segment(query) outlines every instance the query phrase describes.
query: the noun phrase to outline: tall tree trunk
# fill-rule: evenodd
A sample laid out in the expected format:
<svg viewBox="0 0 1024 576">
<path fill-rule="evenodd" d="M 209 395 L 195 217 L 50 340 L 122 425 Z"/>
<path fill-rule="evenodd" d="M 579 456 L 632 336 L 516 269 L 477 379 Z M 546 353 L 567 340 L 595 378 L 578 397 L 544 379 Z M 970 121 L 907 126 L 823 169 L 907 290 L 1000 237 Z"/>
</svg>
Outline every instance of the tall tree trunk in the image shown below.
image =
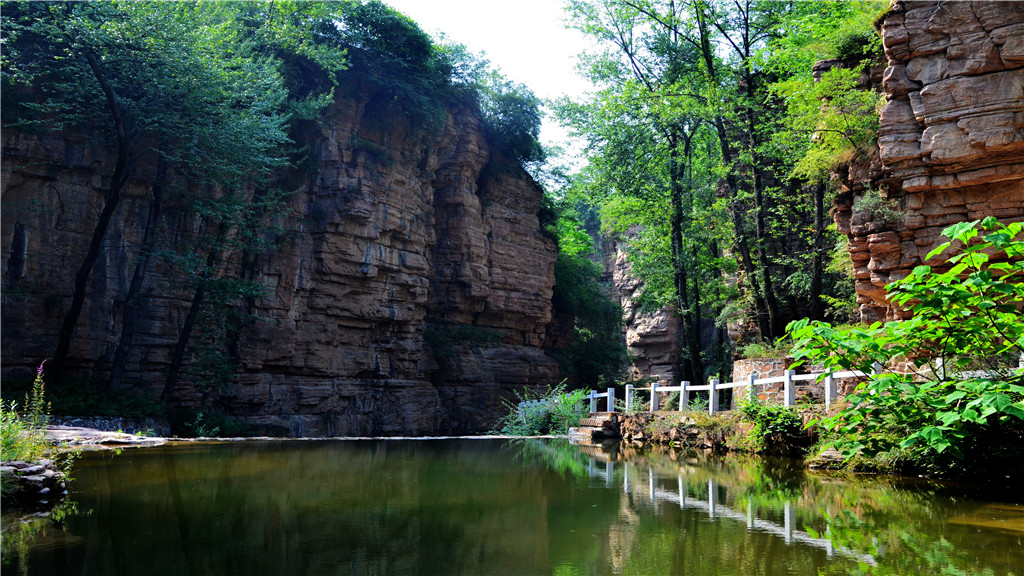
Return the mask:
<svg viewBox="0 0 1024 576">
<path fill-rule="evenodd" d="M 222 220 L 218 227 L 215 238 L 205 261 L 204 273 L 200 274 L 186 318 L 179 333 L 179 338 L 176 344 L 168 371 L 167 381 L 161 395 L 161 401 L 168 403 L 174 392 L 189 340 L 193 331 L 206 295 L 207 282 L 220 262 L 221 251 L 229 232 L 230 225 Z"/>
<path fill-rule="evenodd" d="M 693 134 L 680 134 L 678 129 L 671 129 L 668 139 L 670 149 L 671 211 L 670 228 L 674 281 L 677 298 L 677 304 L 682 321 L 681 331 L 682 343 L 687 352 L 688 360 L 688 369 L 685 378 L 692 382 L 700 382 L 703 378 L 703 365 L 701 355 L 702 344 L 699 337 L 699 328 L 694 330 L 694 310 L 699 309 L 701 303 L 699 299 L 691 300 L 688 274 L 684 257 L 683 236 L 684 221 L 687 217 L 684 213 L 683 200 L 686 189 L 684 185 L 685 167 L 680 160 L 680 139 L 684 148 L 683 157 L 688 158 Z"/>
<path fill-rule="evenodd" d="M 154 251 L 157 238 L 156 228 L 159 220 L 166 175 L 166 160 L 160 156 L 158 160 L 156 176 L 152 190 L 152 196 L 145 225 L 143 240 L 137 263 L 135 267 L 123 307 L 120 337 L 114 355 L 107 391 L 112 392 L 121 386 L 128 355 L 137 331 L 139 312 L 139 296 L 147 272 L 150 258 Z"/>
<path fill-rule="evenodd" d="M 730 193 L 730 212 L 734 230 L 735 242 L 735 248 L 739 255 L 748 281 L 752 287 L 751 293 L 754 299 L 755 314 L 761 334 L 769 334 L 771 330 L 766 305 L 749 244 L 741 216 L 744 210 L 738 199 L 737 194 L 739 185 L 735 173 L 731 170 L 726 176 L 726 183 Z M 728 165 L 732 163 L 733 159 L 731 148 L 728 141 L 728 136 L 723 119 L 719 118 L 714 122 L 718 135 L 724 163 Z"/>
<path fill-rule="evenodd" d="M 824 253 L 825 227 L 824 209 L 826 186 L 824 182 L 819 182 L 814 189 L 814 231 L 811 270 L 810 299 L 810 317 L 815 320 L 822 320 L 824 316 L 824 303 L 821 297 L 822 290 Z"/>
<path fill-rule="evenodd" d="M 770 270 L 770 264 L 767 253 L 768 247 L 768 241 L 764 214 L 766 210 L 763 191 L 763 179 L 755 163 L 749 168 L 754 172 L 755 222 L 756 253 L 760 271 L 767 317 L 768 332 L 761 334 L 772 340 L 778 337 L 780 316 L 773 281 Z M 749 137 L 754 138 L 752 132 Z"/>
<path fill-rule="evenodd" d="M 107 106 L 113 119 L 117 143 L 117 155 L 114 169 L 104 199 L 104 205 L 98 217 L 85 257 L 76 274 L 71 304 L 62 321 L 53 361 L 48 364 L 50 381 L 57 383 L 62 379 L 72 339 L 84 302 L 89 278 L 100 253 L 106 233 L 113 215 L 120 204 L 122 190 L 129 177 L 132 162 L 130 146 L 130 138 L 125 124 L 125 120 L 116 95 L 103 73 L 95 56 L 90 52 L 86 52 L 85 57 L 105 96 Z"/>
<path fill-rule="evenodd" d="M 767 334 L 772 331 L 767 313 L 768 309 L 757 276 L 750 248 L 740 214 L 744 210 L 738 199 L 739 183 L 734 169 L 730 168 L 725 177 L 730 196 L 730 210 L 735 236 L 735 248 L 739 255 L 748 281 L 751 285 L 758 327 L 762 334 Z M 708 5 L 704 2 L 698 1 L 694 3 L 694 14 L 696 18 L 699 38 L 700 52 L 709 77 L 715 82 L 718 72 L 715 63 L 714 47 L 711 42 L 708 17 L 705 11 Z M 718 138 L 723 164 L 730 167 L 735 159 L 729 140 L 729 135 L 723 117 L 719 116 L 713 122 Z"/>
</svg>

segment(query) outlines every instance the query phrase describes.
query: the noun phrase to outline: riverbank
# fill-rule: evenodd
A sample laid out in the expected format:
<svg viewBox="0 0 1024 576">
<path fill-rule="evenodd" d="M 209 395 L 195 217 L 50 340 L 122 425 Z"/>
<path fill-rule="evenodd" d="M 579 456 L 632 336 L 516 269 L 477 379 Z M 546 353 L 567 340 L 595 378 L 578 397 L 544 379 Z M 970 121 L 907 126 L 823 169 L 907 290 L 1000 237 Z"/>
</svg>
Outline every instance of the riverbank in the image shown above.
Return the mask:
<svg viewBox="0 0 1024 576">
<path fill-rule="evenodd" d="M 127 447 L 149 447 L 162 445 L 168 442 L 168 438 L 152 436 L 146 436 L 115 431 L 103 431 L 91 428 L 72 426 L 54 425 L 45 427 L 44 432 L 48 441 L 57 446 L 73 450 L 85 450 L 120 449 Z"/>
</svg>

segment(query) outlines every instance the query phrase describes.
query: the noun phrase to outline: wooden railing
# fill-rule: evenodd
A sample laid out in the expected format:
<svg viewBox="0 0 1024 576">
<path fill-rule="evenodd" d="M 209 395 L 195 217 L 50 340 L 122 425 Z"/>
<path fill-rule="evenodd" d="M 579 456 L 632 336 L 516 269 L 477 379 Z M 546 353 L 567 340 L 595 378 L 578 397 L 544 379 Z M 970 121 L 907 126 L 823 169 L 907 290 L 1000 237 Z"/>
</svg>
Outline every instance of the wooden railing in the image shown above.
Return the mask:
<svg viewBox="0 0 1024 576">
<path fill-rule="evenodd" d="M 750 374 L 745 380 L 723 383 L 713 377 L 707 385 L 696 385 L 684 380 L 679 386 L 659 386 L 657 382 L 653 383 L 650 388 L 636 388 L 631 385 L 626 385 L 625 400 L 627 408 L 633 405 L 636 390 L 647 390 L 651 392 L 650 408 L 651 412 L 659 410 L 659 393 L 679 392 L 678 411 L 686 410 L 689 405 L 691 392 L 700 391 L 709 391 L 708 412 L 712 414 L 722 411 L 720 403 L 720 392 L 724 390 L 747 387 L 750 399 L 758 398 L 757 390 L 758 386 L 783 383 L 783 405 L 788 406 L 795 406 L 795 383 L 802 381 L 821 381 L 824 388 L 824 401 L 827 410 L 837 397 L 836 382 L 839 378 L 860 377 L 881 373 L 882 366 L 876 363 L 870 375 L 860 371 L 846 371 L 826 373 L 798 374 L 793 370 L 788 370 L 781 376 L 758 378 L 756 374 Z"/>
</svg>

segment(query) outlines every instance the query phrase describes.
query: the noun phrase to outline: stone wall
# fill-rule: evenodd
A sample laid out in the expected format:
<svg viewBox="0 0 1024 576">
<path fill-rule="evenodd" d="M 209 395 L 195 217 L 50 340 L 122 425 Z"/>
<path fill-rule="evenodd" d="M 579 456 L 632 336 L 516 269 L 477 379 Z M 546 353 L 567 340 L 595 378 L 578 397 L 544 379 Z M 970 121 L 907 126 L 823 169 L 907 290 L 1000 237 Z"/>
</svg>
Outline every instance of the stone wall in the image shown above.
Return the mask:
<svg viewBox="0 0 1024 576">
<path fill-rule="evenodd" d="M 307 135 L 316 163 L 315 176 L 305 178 L 280 224 L 288 231 L 259 261 L 257 275 L 269 292 L 253 303 L 253 318 L 232 344 L 239 366 L 229 390 L 209 390 L 184 374 L 173 402 L 197 409 L 217 409 L 244 419 L 263 433 L 298 435 L 424 434 L 483 431 L 495 421 L 512 389 L 557 383 L 557 366 L 543 351 L 551 310 L 555 245 L 539 231 L 540 187 L 516 164 L 502 161 L 488 146 L 479 117 L 468 108 L 453 107 L 440 129 L 426 133 L 368 94 L 339 99 Z M 70 300 L 73 275 L 84 254 L 112 160 L 107 151 L 83 146 L 71 135 L 31 135 L 4 130 L 2 176 L 3 378 L 34 375 L 34 366 L 53 354 L 60 320 Z M 154 168 L 141 161 L 105 240 L 73 342 L 69 367 L 74 378 L 104 383 L 120 333 L 124 296 L 137 260 Z M 169 362 L 192 293 L 178 270 L 157 258 L 143 288 L 139 331 L 127 365 L 129 387 L 156 396 L 162 390 Z M 181 250 L 202 224 L 182 211 L 167 209 L 160 222 L 161 250 Z"/>
<path fill-rule="evenodd" d="M 886 303 L 884 285 L 907 275 L 916 266 L 924 263 L 927 253 L 945 239 L 939 233 L 950 224 L 992 216 L 1009 221 L 1024 220 L 1024 4 L 1016 2 L 964 2 L 910 1 L 894 2 L 881 27 L 887 66 L 881 84 L 886 101 L 880 117 L 879 146 L 873 161 L 852 166 L 843 176 L 846 195 L 842 195 L 834 215 L 840 231 L 848 234 L 862 319 L 866 321 L 895 317 L 898 313 Z M 871 186 L 906 214 L 898 222 L 853 208 Z"/>
</svg>

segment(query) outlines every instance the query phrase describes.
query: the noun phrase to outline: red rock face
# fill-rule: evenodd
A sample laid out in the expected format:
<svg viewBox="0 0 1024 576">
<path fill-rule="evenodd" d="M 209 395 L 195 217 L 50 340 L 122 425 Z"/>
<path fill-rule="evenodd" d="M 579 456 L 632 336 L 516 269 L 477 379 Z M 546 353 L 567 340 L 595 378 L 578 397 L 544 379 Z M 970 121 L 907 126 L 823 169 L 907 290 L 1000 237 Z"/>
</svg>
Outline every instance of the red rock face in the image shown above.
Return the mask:
<svg viewBox="0 0 1024 576">
<path fill-rule="evenodd" d="M 254 304 L 255 321 L 236 340 L 239 368 L 229 392 L 216 398 L 219 407 L 268 431 L 293 435 L 424 434 L 482 431 L 494 423 L 512 389 L 557 383 L 557 364 L 542 351 L 550 318 L 555 244 L 539 232 L 540 188 L 519 167 L 496 167 L 478 116 L 466 109 L 453 109 L 437 134 L 422 134 L 398 118 L 383 124 L 367 111 L 368 101 L 338 100 L 309 138 L 319 161 L 319 170 L 293 198 L 285 225 L 294 233 L 260 261 L 259 275 L 270 292 Z M 3 377 L 19 375 L 53 354 L 60 319 L 69 300 L 73 276 L 87 246 L 111 159 L 103 150 L 83 150 L 61 136 L 36 137 L 5 130 L 3 145 Z M 153 171 L 142 166 L 108 235 L 74 339 L 69 366 L 78 377 L 103 382 L 119 336 L 123 296 L 138 254 Z M 140 331 L 128 365 L 128 382 L 158 395 L 191 293 L 172 269 L 156 262 L 144 288 Z M 195 232 L 196 220 L 169 212 L 160 224 L 164 249 Z M 212 395 L 184 376 L 174 402 L 199 408 Z M 442 341 L 430 342 L 431 327 Z"/>
<path fill-rule="evenodd" d="M 886 221 L 875 214 L 855 213 L 848 195 L 835 212 L 838 228 L 849 236 L 862 319 L 866 321 L 895 317 L 898 313 L 886 303 L 884 285 L 905 276 L 916 266 L 922 264 L 927 253 L 945 239 L 939 235 L 949 224 L 992 216 L 1008 221 L 1024 220 L 1024 2 L 968 2 L 896 1 L 882 24 L 883 43 L 888 64 L 881 84 L 887 101 L 881 113 L 877 155 L 872 165 L 853 166 L 843 179 L 854 197 L 862 196 L 869 181 L 906 214 L 901 221 Z"/>
</svg>

